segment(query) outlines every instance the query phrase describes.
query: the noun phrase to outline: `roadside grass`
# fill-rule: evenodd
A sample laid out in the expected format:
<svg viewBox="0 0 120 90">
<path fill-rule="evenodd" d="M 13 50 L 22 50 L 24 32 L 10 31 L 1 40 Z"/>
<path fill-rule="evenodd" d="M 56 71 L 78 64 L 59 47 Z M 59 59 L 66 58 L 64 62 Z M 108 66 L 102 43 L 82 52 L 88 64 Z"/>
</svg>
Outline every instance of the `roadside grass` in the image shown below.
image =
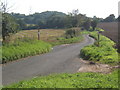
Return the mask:
<svg viewBox="0 0 120 90">
<path fill-rule="evenodd" d="M 52 46 L 64 44 L 68 44 L 75 43 L 83 41 L 84 37 L 83 39 L 83 35 L 80 35 L 80 36 L 66 39 L 67 38 L 62 37 L 56 38 L 58 39 L 54 42 L 49 42 Z"/>
<path fill-rule="evenodd" d="M 66 73 L 60 74 L 54 74 L 47 76 L 36 77 L 29 80 L 20 81 L 19 83 L 9 85 L 4 87 L 5 88 L 111 88 L 115 89 L 113 88 L 118 88 L 118 70 L 117 70 L 113 71 L 114 72 L 108 74 L 96 73 L 89 72 L 85 73 L 80 73 L 70 74 Z"/>
<path fill-rule="evenodd" d="M 6 44 L 0 47 L 1 49 L 2 47 L 2 63 L 7 63 L 7 62 L 15 60 L 29 56 L 31 56 L 44 53 L 49 52 L 51 49 L 51 45 L 48 43 L 42 41 L 34 40 L 27 39 L 23 39 L 23 41 L 17 41 L 14 43 L 12 43 Z"/>
<path fill-rule="evenodd" d="M 98 48 L 97 32 L 96 31 L 92 32 L 87 32 L 89 31 L 85 32 L 87 31 L 83 32 L 83 33 L 87 34 L 86 33 L 90 35 L 91 37 L 95 38 L 96 42 L 95 41 L 94 45 L 90 45 L 85 47 L 82 49 L 81 48 L 80 55 L 83 59 L 93 61 L 107 64 L 114 65 L 118 64 L 118 54 L 116 49 L 114 48 L 115 44 L 113 41 L 106 37 L 102 35 L 100 35 L 100 40 L 99 41 L 100 45 Z"/>
</svg>

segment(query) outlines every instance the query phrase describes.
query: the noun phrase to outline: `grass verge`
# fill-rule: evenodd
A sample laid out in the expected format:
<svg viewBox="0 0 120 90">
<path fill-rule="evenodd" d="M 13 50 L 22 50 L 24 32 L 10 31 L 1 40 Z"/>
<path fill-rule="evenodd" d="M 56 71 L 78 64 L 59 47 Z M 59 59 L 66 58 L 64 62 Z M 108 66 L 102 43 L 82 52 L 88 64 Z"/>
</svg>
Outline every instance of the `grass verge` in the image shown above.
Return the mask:
<svg viewBox="0 0 120 90">
<path fill-rule="evenodd" d="M 10 44 L 6 44 L 0 48 L 2 48 L 2 63 L 7 63 L 7 62 L 15 60 L 29 56 L 31 56 L 39 54 L 45 53 L 49 51 L 50 51 L 51 47 L 51 45 L 45 42 L 36 40 L 31 40 L 27 41 L 19 41 L 15 43 Z"/>
<path fill-rule="evenodd" d="M 97 32 L 93 31 L 95 32 L 83 32 L 85 33 L 89 33 L 91 37 L 95 38 L 96 39 L 96 43 L 95 41 L 94 45 L 90 45 L 85 47 L 82 49 L 81 49 L 80 53 L 81 51 L 80 55 L 83 59 L 92 61 L 99 62 L 107 64 L 109 64 L 113 65 L 118 64 L 118 55 L 117 50 L 113 47 L 115 44 L 113 41 L 106 37 L 102 35 L 100 35 L 99 46 L 96 44 L 98 43 L 97 40 L 98 42 L 97 37 Z"/>
<path fill-rule="evenodd" d="M 109 74 L 103 75 L 105 74 L 95 73 L 83 73 L 67 74 L 68 73 L 61 74 L 57 74 L 46 76 L 38 77 L 28 80 L 22 81 L 18 83 L 14 84 L 4 87 L 5 88 L 118 88 L 118 72 L 117 70 Z"/>
<path fill-rule="evenodd" d="M 70 38 L 67 39 L 63 37 L 57 38 L 58 39 L 54 42 L 49 42 L 52 46 L 64 44 L 68 44 L 75 43 L 82 41 L 84 39 L 82 35 L 81 36 Z"/>
</svg>

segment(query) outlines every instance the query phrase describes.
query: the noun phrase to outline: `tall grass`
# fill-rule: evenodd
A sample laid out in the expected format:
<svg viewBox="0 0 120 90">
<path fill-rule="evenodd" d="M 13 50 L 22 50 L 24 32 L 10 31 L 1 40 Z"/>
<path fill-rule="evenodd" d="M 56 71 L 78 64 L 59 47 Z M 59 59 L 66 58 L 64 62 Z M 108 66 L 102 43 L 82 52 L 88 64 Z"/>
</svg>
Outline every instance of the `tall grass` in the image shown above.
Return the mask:
<svg viewBox="0 0 120 90">
<path fill-rule="evenodd" d="M 32 56 L 38 54 L 45 53 L 49 51 L 50 51 L 51 47 L 51 45 L 47 43 L 42 41 L 34 40 L 35 41 L 31 40 L 32 41 L 25 39 L 27 40 L 22 41 L 18 41 L 14 43 L 6 44 L 3 46 L 2 47 L 2 63 L 7 63 L 7 62 L 15 60 L 29 56 Z"/>
</svg>

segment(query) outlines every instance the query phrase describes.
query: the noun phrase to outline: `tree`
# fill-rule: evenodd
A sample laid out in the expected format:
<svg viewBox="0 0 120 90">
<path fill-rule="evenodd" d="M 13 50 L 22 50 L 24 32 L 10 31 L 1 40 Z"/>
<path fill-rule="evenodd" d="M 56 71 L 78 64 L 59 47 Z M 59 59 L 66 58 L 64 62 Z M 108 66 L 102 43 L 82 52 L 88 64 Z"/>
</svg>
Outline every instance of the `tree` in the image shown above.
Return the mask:
<svg viewBox="0 0 120 90">
<path fill-rule="evenodd" d="M 25 24 L 24 20 L 20 19 L 17 19 L 16 21 L 19 25 L 19 29 L 23 30 L 27 28 L 26 26 L 26 22 Z"/>
<path fill-rule="evenodd" d="M 83 23 L 83 27 L 87 30 L 89 30 L 91 25 L 91 22 L 89 18 Z"/>
<path fill-rule="evenodd" d="M 10 33 L 16 33 L 18 29 L 18 25 L 19 27 L 18 23 L 17 25 L 13 17 L 7 13 L 3 13 L 2 16 L 2 33 L 3 43 L 5 41 L 7 36 L 10 36 Z"/>
<path fill-rule="evenodd" d="M 97 25 L 97 20 L 93 20 L 91 23 L 91 25 L 93 29 L 94 31 Z"/>
<path fill-rule="evenodd" d="M 113 14 L 111 14 L 102 21 L 104 22 L 114 22 L 115 20 L 115 15 Z"/>
<path fill-rule="evenodd" d="M 119 17 L 117 19 L 118 22 L 120 22 L 120 14 Z"/>
<path fill-rule="evenodd" d="M 6 37 L 10 36 L 11 33 L 16 33 L 18 29 L 18 24 L 16 24 L 15 19 L 9 14 L 8 13 L 9 8 L 8 7 L 7 5 L 9 4 L 6 2 L 2 3 L 4 2 L 1 2 L 1 11 L 0 12 L 2 12 L 2 33 L 3 43 L 6 39 Z"/>
</svg>

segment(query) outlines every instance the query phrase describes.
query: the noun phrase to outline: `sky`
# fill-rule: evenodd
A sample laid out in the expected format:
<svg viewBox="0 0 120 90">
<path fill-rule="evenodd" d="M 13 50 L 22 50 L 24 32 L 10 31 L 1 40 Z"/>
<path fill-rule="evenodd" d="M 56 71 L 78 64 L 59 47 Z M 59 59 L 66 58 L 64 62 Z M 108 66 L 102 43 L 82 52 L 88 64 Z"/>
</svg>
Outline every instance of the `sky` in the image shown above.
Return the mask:
<svg viewBox="0 0 120 90">
<path fill-rule="evenodd" d="M 110 15 L 110 14 L 114 14 L 117 18 L 118 16 L 118 3 L 120 0 L 7 0 L 8 4 L 8 7 L 13 6 L 10 11 L 11 12 L 19 13 L 28 15 L 29 14 L 35 13 L 36 12 L 53 11 L 57 11 L 62 12 L 67 14 L 68 12 L 72 12 L 72 10 L 77 9 L 79 10 L 79 13 L 84 14 L 85 14 L 89 17 L 91 17 L 96 16 L 100 18 L 104 18 Z M 6 0 L 1 0 L 4 1 Z"/>
</svg>

